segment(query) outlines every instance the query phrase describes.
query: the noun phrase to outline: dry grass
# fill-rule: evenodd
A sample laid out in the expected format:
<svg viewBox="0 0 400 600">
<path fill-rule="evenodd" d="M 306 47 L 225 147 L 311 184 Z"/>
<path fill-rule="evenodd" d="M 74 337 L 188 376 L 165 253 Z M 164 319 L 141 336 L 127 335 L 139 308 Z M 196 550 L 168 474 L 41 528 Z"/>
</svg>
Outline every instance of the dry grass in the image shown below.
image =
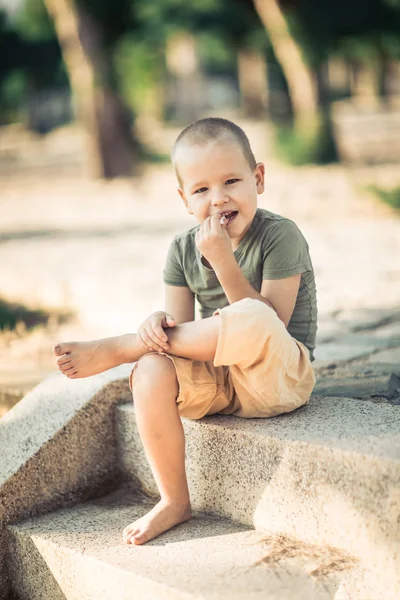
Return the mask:
<svg viewBox="0 0 400 600">
<path fill-rule="evenodd" d="M 359 563 L 358 559 L 340 549 L 330 546 L 320 546 L 313 544 L 308 544 L 280 534 L 269 534 L 262 539 L 261 543 L 268 551 L 266 555 L 256 562 L 254 566 L 263 565 L 271 566 L 278 565 L 281 561 L 291 559 L 296 559 L 301 563 L 308 575 L 319 579 L 327 577 L 333 574 L 354 568 Z"/>
</svg>

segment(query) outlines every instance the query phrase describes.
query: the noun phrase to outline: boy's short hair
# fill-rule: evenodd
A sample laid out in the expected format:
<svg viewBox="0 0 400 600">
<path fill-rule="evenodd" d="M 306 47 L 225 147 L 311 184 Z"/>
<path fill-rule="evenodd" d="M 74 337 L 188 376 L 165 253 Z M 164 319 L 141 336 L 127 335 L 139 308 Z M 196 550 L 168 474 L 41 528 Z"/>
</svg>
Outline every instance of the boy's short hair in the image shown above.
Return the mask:
<svg viewBox="0 0 400 600">
<path fill-rule="evenodd" d="M 224 118 L 208 117 L 199 120 L 186 127 L 179 135 L 175 142 L 171 156 L 174 167 L 179 181 L 180 181 L 176 159 L 177 149 L 181 143 L 186 143 L 189 145 L 207 145 L 210 141 L 227 139 L 232 138 L 240 145 L 244 156 L 252 171 L 256 166 L 256 161 L 248 139 L 244 131 L 236 124 Z"/>
</svg>

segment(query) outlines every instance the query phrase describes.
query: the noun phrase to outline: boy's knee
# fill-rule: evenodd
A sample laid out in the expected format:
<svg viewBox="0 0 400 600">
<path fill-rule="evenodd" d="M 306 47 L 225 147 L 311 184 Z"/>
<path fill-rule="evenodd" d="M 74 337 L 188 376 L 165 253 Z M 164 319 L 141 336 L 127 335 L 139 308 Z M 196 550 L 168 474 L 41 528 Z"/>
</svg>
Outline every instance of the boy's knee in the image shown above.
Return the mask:
<svg viewBox="0 0 400 600">
<path fill-rule="evenodd" d="M 139 360 L 135 366 L 132 378 L 132 391 L 134 391 L 134 387 L 146 388 L 152 390 L 159 388 L 170 389 L 171 385 L 177 384 L 176 372 L 173 362 L 165 355 L 153 353 L 145 355 Z"/>
<path fill-rule="evenodd" d="M 253 325 L 259 321 L 265 328 L 266 324 L 270 327 L 276 324 L 280 325 L 282 323 L 274 309 L 266 303 L 260 300 L 252 298 L 245 298 L 239 301 L 238 301 L 231 306 L 236 305 L 236 310 L 237 310 L 244 315 L 248 315 L 251 317 L 250 321 Z"/>
<path fill-rule="evenodd" d="M 272 308 L 260 300 L 249 298 L 245 298 L 219 310 L 221 324 L 218 344 L 213 366 L 225 365 L 230 366 L 235 365 L 241 368 L 247 368 L 266 359 L 266 356 L 276 354 L 280 356 L 286 349 L 291 347 L 292 341 L 283 323 Z"/>
</svg>

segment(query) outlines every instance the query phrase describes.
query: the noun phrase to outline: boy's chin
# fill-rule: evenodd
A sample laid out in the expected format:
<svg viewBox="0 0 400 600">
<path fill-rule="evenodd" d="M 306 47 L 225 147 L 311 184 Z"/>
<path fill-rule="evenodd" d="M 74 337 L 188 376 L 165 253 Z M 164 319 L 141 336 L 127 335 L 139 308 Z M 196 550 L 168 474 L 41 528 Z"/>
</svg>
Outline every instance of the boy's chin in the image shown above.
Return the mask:
<svg viewBox="0 0 400 600">
<path fill-rule="evenodd" d="M 251 224 L 252 223 L 240 217 L 236 219 L 227 227 L 227 231 L 231 238 L 232 237 L 238 237 L 239 235 L 243 235 L 249 228 Z"/>
</svg>

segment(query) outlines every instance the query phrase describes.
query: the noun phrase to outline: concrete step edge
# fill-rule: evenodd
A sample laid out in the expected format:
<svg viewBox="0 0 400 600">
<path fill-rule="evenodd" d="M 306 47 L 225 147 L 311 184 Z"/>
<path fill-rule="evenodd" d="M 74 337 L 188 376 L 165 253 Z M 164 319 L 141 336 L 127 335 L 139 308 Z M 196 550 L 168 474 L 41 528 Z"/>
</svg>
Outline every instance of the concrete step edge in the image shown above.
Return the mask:
<svg viewBox="0 0 400 600">
<path fill-rule="evenodd" d="M 150 510 L 152 503 L 137 496 L 128 495 L 126 487 L 107 497 L 30 520 L 8 528 L 9 561 L 14 591 L 20 600 L 40 600 L 45 597 L 54 600 L 131 600 L 133 589 L 135 600 L 214 600 L 218 599 L 249 600 L 327 600 L 332 598 L 332 590 L 352 590 L 354 600 L 363 597 L 356 594 L 357 590 L 370 591 L 375 575 L 369 572 L 359 559 L 341 550 L 307 545 L 288 538 L 270 536 L 266 544 L 261 533 L 232 521 L 195 512 L 192 519 L 175 527 L 142 546 L 128 546 L 122 541 L 121 532 L 131 519 L 136 519 Z M 334 565 L 342 564 L 338 570 Z"/>
<path fill-rule="evenodd" d="M 398 516 L 400 509 L 400 460 L 395 459 L 400 437 L 396 422 L 397 408 L 384 405 L 374 405 L 343 398 L 330 398 L 320 416 L 317 402 L 294 413 L 271 419 L 244 420 L 231 417 L 215 416 L 196 421 L 182 419 L 186 440 L 186 469 L 191 500 L 193 508 L 231 519 L 257 529 L 294 536 L 309 543 L 322 543 L 344 548 L 351 553 L 371 558 L 378 555 L 382 569 L 393 569 L 400 531 Z M 117 441 L 119 465 L 124 479 L 131 482 L 156 498 L 159 494 L 137 430 L 133 406 L 127 403 L 116 408 Z"/>
</svg>

